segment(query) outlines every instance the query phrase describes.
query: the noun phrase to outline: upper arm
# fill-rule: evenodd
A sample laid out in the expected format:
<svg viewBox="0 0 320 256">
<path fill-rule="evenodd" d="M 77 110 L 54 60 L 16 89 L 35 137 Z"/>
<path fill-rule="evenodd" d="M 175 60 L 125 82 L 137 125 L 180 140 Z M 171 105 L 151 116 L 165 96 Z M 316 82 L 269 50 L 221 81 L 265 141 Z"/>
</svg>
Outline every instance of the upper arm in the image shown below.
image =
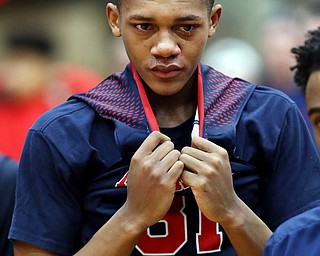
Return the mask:
<svg viewBox="0 0 320 256">
<path fill-rule="evenodd" d="M 60 254 L 53 253 L 38 247 L 31 244 L 16 240 L 15 242 L 14 240 L 14 255 L 17 256 L 57 256 Z"/>
<path fill-rule="evenodd" d="M 30 130 L 27 136 L 24 153 L 21 158 L 16 193 L 16 203 L 9 236 L 9 239 L 23 241 L 54 252 L 69 255 L 73 253 L 79 249 L 81 245 L 81 237 L 82 219 L 80 199 L 80 183 L 75 182 L 71 174 L 71 169 L 62 157 L 64 153 L 53 146 L 47 138 L 40 132 Z"/>
</svg>

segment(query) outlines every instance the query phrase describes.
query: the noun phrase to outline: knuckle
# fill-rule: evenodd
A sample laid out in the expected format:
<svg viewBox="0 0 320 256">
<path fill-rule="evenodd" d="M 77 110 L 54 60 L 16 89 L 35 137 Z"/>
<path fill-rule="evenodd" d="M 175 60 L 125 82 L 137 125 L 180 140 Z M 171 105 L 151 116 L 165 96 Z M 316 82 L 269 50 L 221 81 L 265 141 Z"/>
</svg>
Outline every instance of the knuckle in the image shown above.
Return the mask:
<svg viewBox="0 0 320 256">
<path fill-rule="evenodd" d="M 178 150 L 175 149 L 170 152 L 178 159 L 179 158 L 181 154 Z"/>
<path fill-rule="evenodd" d="M 165 135 L 158 131 L 154 131 L 149 135 L 152 137 L 156 140 L 159 141 L 163 140 L 165 137 Z"/>
<path fill-rule="evenodd" d="M 140 161 L 139 156 L 138 158 L 137 154 L 134 154 L 131 159 L 131 164 L 138 164 Z"/>
<path fill-rule="evenodd" d="M 187 154 L 189 150 L 190 147 L 184 147 L 183 149 L 182 147 L 181 153 L 183 154 Z"/>
<path fill-rule="evenodd" d="M 183 162 L 187 159 L 186 158 L 187 155 L 183 153 L 181 153 L 179 157 L 179 160 Z"/>
<path fill-rule="evenodd" d="M 171 150 L 175 149 L 174 148 L 174 145 L 172 141 L 166 141 L 162 144 L 164 145 L 170 149 Z"/>
<path fill-rule="evenodd" d="M 156 140 L 156 141 L 160 140 L 161 135 L 160 132 L 156 131 L 154 131 L 146 138 L 149 140 Z"/>
<path fill-rule="evenodd" d="M 216 169 L 220 169 L 223 165 L 224 162 L 222 158 L 216 156 L 212 156 L 214 157 L 211 157 L 211 161 L 210 161 L 212 166 Z"/>
<path fill-rule="evenodd" d="M 223 159 L 228 159 L 229 157 L 227 150 L 226 150 L 222 148 L 220 154 Z"/>
<path fill-rule="evenodd" d="M 199 179 L 198 184 L 198 188 L 203 191 L 204 190 L 206 190 L 206 181 L 203 179 Z"/>
<path fill-rule="evenodd" d="M 148 159 L 144 161 L 143 168 L 143 169 L 147 170 L 154 169 L 156 169 L 154 168 L 158 166 L 156 165 L 154 159 Z"/>
<path fill-rule="evenodd" d="M 160 136 L 161 136 L 161 133 L 158 131 L 153 131 L 151 134 L 151 136 L 157 136 L 155 137 Z"/>
</svg>

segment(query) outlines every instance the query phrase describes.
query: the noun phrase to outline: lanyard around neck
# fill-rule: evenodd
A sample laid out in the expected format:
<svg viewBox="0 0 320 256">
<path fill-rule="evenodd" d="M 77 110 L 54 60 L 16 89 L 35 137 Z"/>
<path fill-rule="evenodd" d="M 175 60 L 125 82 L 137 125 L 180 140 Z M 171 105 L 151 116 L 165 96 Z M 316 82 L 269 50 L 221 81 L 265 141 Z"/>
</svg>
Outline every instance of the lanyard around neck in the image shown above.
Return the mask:
<svg viewBox="0 0 320 256">
<path fill-rule="evenodd" d="M 197 93 L 198 97 L 197 102 L 198 102 L 194 120 L 193 125 L 192 134 L 191 132 L 191 137 L 198 136 L 202 137 L 203 126 L 204 114 L 204 106 L 203 87 L 201 70 L 200 63 L 198 66 L 198 76 Z M 140 78 L 140 77 L 132 64 L 133 63 L 130 63 L 131 71 L 132 69 L 134 79 L 137 85 L 138 90 L 146 116 L 152 131 L 160 131 L 160 129 L 149 101 L 144 87 Z"/>
</svg>

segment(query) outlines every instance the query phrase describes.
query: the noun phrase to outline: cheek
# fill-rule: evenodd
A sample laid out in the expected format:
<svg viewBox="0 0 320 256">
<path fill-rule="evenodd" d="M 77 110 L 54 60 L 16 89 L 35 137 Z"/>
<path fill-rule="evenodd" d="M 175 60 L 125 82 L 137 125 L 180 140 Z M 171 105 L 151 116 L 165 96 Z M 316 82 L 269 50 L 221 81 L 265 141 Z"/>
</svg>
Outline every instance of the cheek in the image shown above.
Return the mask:
<svg viewBox="0 0 320 256">
<path fill-rule="evenodd" d="M 192 44 L 192 45 L 189 50 L 194 56 L 196 58 L 200 60 L 204 52 L 207 41 L 208 40 L 201 40 L 203 41 L 199 41 L 196 43 Z"/>
<path fill-rule="evenodd" d="M 316 142 L 318 146 L 318 147 L 320 151 L 320 134 L 318 133 L 319 134 L 315 134 Z"/>
<path fill-rule="evenodd" d="M 129 59 L 135 64 L 135 65 L 137 69 L 137 66 L 145 67 L 150 59 L 150 52 L 148 48 L 144 46 L 140 43 L 140 45 L 138 46 L 133 45 L 135 44 L 131 44 L 127 50 Z"/>
<path fill-rule="evenodd" d="M 306 91 L 306 101 L 307 109 L 309 110 L 315 108 L 317 108 L 320 104 L 320 94 L 319 92 L 315 90 L 310 90 L 310 89 Z"/>
<path fill-rule="evenodd" d="M 314 136 L 319 149 L 320 149 L 320 125 L 319 123 L 315 123 L 315 120 L 310 120 L 312 123 Z"/>
<path fill-rule="evenodd" d="M 144 55 L 142 54 L 145 50 L 145 48 L 141 42 L 137 43 L 136 42 L 134 38 L 129 35 L 125 35 L 127 36 L 122 36 L 123 43 L 125 47 L 126 51 L 127 54 L 130 60 L 139 59 L 140 56 L 140 58 Z"/>
</svg>

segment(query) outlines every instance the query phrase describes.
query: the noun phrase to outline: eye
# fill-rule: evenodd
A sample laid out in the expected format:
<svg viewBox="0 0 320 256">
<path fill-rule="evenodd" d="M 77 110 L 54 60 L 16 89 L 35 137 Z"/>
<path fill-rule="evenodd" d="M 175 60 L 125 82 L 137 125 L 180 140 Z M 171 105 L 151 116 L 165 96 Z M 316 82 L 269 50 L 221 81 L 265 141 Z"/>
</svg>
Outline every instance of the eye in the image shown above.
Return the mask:
<svg viewBox="0 0 320 256">
<path fill-rule="evenodd" d="M 190 24 L 187 24 L 183 25 L 179 27 L 178 27 L 177 31 L 184 34 L 189 35 L 190 35 L 196 30 L 197 26 L 198 25 Z"/>
<path fill-rule="evenodd" d="M 320 130 L 320 114 L 314 114 L 310 116 L 310 120 L 314 128 L 315 129 L 316 129 Z"/>
<path fill-rule="evenodd" d="M 151 24 L 147 23 L 141 23 L 143 24 L 139 24 L 135 25 L 136 28 L 141 31 L 148 31 L 153 29 L 153 26 Z"/>
</svg>

